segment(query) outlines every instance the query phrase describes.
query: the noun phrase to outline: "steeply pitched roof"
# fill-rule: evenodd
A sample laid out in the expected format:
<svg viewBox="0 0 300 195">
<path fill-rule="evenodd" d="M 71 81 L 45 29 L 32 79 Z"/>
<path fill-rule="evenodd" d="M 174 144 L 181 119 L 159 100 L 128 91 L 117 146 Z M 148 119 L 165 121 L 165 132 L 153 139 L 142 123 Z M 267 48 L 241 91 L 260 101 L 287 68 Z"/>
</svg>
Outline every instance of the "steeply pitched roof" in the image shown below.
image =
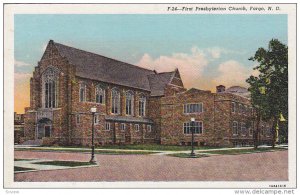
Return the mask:
<svg viewBox="0 0 300 195">
<path fill-rule="evenodd" d="M 154 74 L 148 75 L 148 77 L 150 85 L 151 92 L 151 96 L 160 96 L 164 95 L 164 89 L 167 84 L 169 84 L 172 78 L 175 73 L 176 72 L 166 72 L 164 73 Z"/>
<path fill-rule="evenodd" d="M 160 96 L 164 95 L 164 90 L 166 85 L 169 84 L 176 73 L 177 69 L 175 71 L 169 72 L 158 73 L 154 71 L 136 66 L 100 55 L 75 48 L 51 41 L 48 43 L 52 43 L 57 49 L 61 56 L 65 57 L 71 65 L 72 64 L 76 69 L 76 75 L 83 78 L 91 79 L 114 84 L 150 91 L 151 91 L 151 96 Z"/>
<path fill-rule="evenodd" d="M 59 53 L 64 57 L 66 57 L 69 62 L 76 67 L 76 75 L 80 77 L 87 78 L 120 85 L 141 89 L 145 90 L 150 91 L 150 86 L 148 78 L 148 75 L 152 75 L 155 74 L 154 71 L 146 69 L 123 62 L 89 52 L 78 49 L 57 43 L 53 42 Z"/>
</svg>

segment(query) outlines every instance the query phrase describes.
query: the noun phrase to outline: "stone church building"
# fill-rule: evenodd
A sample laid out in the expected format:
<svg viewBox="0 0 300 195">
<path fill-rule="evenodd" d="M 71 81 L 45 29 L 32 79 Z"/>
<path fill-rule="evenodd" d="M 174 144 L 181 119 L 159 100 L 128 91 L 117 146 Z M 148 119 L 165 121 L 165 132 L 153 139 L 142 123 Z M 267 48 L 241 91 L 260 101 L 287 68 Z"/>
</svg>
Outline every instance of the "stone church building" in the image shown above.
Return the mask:
<svg viewBox="0 0 300 195">
<path fill-rule="evenodd" d="M 46 145 L 91 145 L 92 122 L 94 123 L 95 131 L 95 145 L 117 144 L 153 143 L 179 145 L 191 145 L 191 117 L 195 118 L 195 144 L 200 145 L 223 146 L 246 145 L 253 145 L 253 131 L 254 127 L 253 110 L 250 105 L 249 94 L 245 88 L 236 86 L 227 89 L 221 85 L 216 87 L 216 93 L 193 88 L 188 90 L 184 86 L 178 69 L 171 72 L 164 72 L 160 73 L 96 54 L 71 47 L 50 40 L 42 57 L 35 69 L 30 80 L 30 107 L 25 109 L 24 140 L 39 140 Z M 267 144 L 271 139 L 270 128 L 267 124 L 261 123 L 260 141 Z M 90 111 L 91 107 L 97 107 L 97 112 L 94 119 Z"/>
</svg>

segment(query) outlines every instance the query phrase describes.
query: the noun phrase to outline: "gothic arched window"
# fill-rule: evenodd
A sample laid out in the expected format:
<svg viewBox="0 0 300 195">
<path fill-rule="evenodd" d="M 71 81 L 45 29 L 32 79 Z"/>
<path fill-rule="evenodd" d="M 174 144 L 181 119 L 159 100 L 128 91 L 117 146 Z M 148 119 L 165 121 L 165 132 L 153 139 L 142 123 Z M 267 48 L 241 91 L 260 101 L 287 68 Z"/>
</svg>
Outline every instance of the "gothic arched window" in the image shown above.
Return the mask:
<svg viewBox="0 0 300 195">
<path fill-rule="evenodd" d="M 142 93 L 139 98 L 139 116 L 145 116 L 146 104 L 146 98 Z"/>
<path fill-rule="evenodd" d="M 102 86 L 97 85 L 95 91 L 95 97 L 96 103 L 99 103 L 104 104 L 105 100 L 105 90 L 100 87 Z"/>
<path fill-rule="evenodd" d="M 80 83 L 79 86 L 79 101 L 81 102 L 85 102 L 86 100 L 86 84 L 84 83 Z"/>
<path fill-rule="evenodd" d="M 112 111 L 110 111 L 114 114 L 119 114 L 120 112 L 120 92 L 115 88 L 113 88 L 111 93 L 112 97 L 111 96 L 112 102 Z"/>
<path fill-rule="evenodd" d="M 54 108 L 58 106 L 58 71 L 53 68 L 49 68 L 43 73 L 42 78 L 42 89 L 43 93 L 42 94 L 42 98 L 43 106 L 46 108 Z"/>
<path fill-rule="evenodd" d="M 133 114 L 134 96 L 132 91 L 127 91 L 126 94 L 126 115 L 131 115 Z"/>
</svg>

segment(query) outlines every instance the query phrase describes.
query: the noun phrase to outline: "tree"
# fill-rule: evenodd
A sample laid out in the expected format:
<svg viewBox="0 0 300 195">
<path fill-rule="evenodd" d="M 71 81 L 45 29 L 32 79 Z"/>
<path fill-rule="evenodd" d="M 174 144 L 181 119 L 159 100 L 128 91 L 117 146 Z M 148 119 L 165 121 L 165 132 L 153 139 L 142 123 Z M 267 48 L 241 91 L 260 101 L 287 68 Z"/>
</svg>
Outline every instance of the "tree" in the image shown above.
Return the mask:
<svg viewBox="0 0 300 195">
<path fill-rule="evenodd" d="M 257 77 L 251 76 L 246 80 L 250 85 L 249 90 L 251 94 L 251 98 L 252 104 L 255 109 L 257 122 L 256 134 L 259 133 L 259 120 L 272 121 L 272 146 L 274 147 L 276 140 L 276 128 L 282 115 L 288 121 L 288 47 L 276 39 L 272 39 L 269 43 L 268 49 L 260 48 L 256 51 L 255 55 L 248 60 L 256 61 L 260 64 L 253 69 L 259 70 L 259 75 Z M 254 142 L 257 138 L 254 135 Z"/>
</svg>

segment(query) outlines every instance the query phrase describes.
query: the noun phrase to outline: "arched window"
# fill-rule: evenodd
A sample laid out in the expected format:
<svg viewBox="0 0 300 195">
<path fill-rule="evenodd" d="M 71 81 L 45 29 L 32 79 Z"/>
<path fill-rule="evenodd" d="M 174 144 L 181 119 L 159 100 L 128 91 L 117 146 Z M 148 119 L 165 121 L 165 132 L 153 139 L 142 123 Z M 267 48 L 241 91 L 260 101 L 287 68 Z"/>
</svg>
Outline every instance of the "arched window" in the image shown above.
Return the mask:
<svg viewBox="0 0 300 195">
<path fill-rule="evenodd" d="M 146 98 L 142 93 L 139 98 L 139 116 L 145 116 L 146 104 Z"/>
<path fill-rule="evenodd" d="M 58 71 L 51 67 L 50 67 L 43 73 L 42 78 L 42 99 L 43 107 L 46 108 L 54 108 L 58 106 Z"/>
<path fill-rule="evenodd" d="M 79 101 L 81 102 L 85 102 L 86 100 L 86 84 L 84 83 L 80 83 L 79 86 Z"/>
<path fill-rule="evenodd" d="M 96 103 L 99 103 L 104 104 L 105 100 L 105 90 L 100 87 L 102 86 L 97 85 L 95 91 L 95 97 Z"/>
<path fill-rule="evenodd" d="M 238 133 L 238 122 L 234 121 L 233 120 L 232 127 L 233 135 L 237 135 Z"/>
<path fill-rule="evenodd" d="M 119 91 L 115 88 L 113 88 L 111 93 L 112 97 L 111 96 L 112 102 L 112 111 L 110 111 L 114 114 L 119 114 L 120 112 L 120 95 Z"/>
<path fill-rule="evenodd" d="M 126 94 L 126 115 L 132 115 L 133 113 L 133 111 L 134 107 L 133 109 L 134 101 L 134 96 L 132 91 L 127 91 Z"/>
</svg>

